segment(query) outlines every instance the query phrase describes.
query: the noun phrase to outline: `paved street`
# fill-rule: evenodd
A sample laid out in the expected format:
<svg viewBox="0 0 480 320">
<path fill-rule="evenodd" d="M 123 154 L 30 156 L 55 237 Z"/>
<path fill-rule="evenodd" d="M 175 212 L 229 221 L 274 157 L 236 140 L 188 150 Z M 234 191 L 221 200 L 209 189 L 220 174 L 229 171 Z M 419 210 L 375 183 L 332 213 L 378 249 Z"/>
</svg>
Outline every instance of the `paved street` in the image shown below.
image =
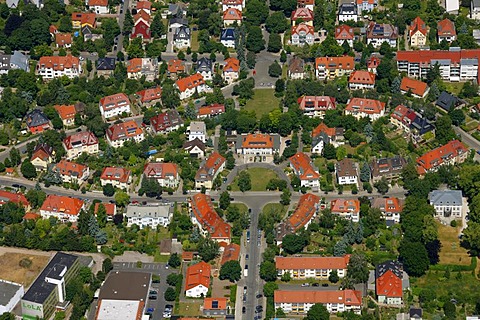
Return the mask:
<svg viewBox="0 0 480 320">
<path fill-rule="evenodd" d="M 469 134 L 459 127 L 455 126 L 453 126 L 453 128 L 456 134 L 460 134 L 462 141 L 470 147 L 478 151 L 480 150 L 480 142 Z"/>
</svg>

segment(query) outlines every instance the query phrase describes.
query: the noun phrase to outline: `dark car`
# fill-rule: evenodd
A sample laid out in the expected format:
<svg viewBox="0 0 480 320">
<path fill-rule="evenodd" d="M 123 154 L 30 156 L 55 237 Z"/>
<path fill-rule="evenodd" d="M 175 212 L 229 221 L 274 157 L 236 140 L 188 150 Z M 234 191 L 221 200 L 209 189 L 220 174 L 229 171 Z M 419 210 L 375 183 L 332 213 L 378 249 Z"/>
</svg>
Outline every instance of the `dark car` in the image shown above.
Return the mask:
<svg viewBox="0 0 480 320">
<path fill-rule="evenodd" d="M 312 286 L 315 287 L 319 287 L 319 283 L 313 283 Z"/>
<path fill-rule="evenodd" d="M 242 313 L 245 314 L 246 312 L 246 308 L 244 305 L 242 308 Z"/>
<path fill-rule="evenodd" d="M 149 295 L 149 299 L 152 300 L 157 300 L 157 296 L 155 295 Z"/>
<path fill-rule="evenodd" d="M 157 295 L 158 293 L 158 291 L 156 290 L 150 290 L 149 294 L 152 295 Z"/>
<path fill-rule="evenodd" d="M 327 287 L 330 285 L 328 283 L 324 283 L 323 282 L 322 287 Z"/>
<path fill-rule="evenodd" d="M 264 296 L 260 293 L 256 295 L 256 298 L 259 299 L 263 297 Z"/>
</svg>

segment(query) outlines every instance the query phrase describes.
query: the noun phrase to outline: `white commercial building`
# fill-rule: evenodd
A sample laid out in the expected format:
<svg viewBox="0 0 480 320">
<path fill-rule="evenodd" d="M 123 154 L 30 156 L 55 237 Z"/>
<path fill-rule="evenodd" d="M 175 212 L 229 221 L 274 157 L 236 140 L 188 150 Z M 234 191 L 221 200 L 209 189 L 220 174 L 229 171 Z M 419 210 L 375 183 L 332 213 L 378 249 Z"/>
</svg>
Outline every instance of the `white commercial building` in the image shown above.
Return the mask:
<svg viewBox="0 0 480 320">
<path fill-rule="evenodd" d="M 138 225 L 142 229 L 148 227 L 155 229 L 159 226 L 163 227 L 167 227 L 170 223 L 173 213 L 173 208 L 170 204 L 150 203 L 145 204 L 147 205 L 130 204 L 127 206 L 127 210 L 125 216 L 127 219 L 127 226 L 129 227 L 134 224 Z"/>
</svg>

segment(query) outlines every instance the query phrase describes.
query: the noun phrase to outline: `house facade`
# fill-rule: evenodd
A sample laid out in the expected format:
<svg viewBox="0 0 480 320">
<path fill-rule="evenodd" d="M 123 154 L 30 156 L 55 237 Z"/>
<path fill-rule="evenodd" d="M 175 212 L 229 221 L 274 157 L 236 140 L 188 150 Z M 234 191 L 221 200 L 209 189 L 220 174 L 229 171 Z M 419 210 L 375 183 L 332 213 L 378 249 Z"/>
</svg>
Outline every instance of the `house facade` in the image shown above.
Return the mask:
<svg viewBox="0 0 480 320">
<path fill-rule="evenodd" d="M 128 190 L 129 186 L 132 181 L 132 175 L 130 170 L 124 168 L 116 167 L 105 167 L 102 172 L 100 179 L 101 185 L 104 186 L 110 183 L 113 187 L 125 190 Z"/>
<path fill-rule="evenodd" d="M 158 226 L 166 228 L 169 225 L 173 215 L 173 208 L 169 204 L 151 203 L 144 204 L 130 204 L 127 206 L 125 216 L 127 220 L 127 226 L 130 227 L 135 223 L 141 229 L 148 227 L 154 230 L 156 230 Z"/>
<path fill-rule="evenodd" d="M 426 45 L 427 38 L 428 34 L 428 30 L 426 24 L 420 17 L 416 17 L 412 22 L 409 29 L 409 37 L 410 45 L 413 47 L 422 47 Z"/>
<path fill-rule="evenodd" d="M 67 159 L 69 160 L 79 157 L 82 153 L 93 154 L 97 154 L 99 151 L 99 142 L 97 137 L 93 133 L 89 131 L 75 133 L 67 137 L 63 140 L 63 145 L 67 153 Z"/>
<path fill-rule="evenodd" d="M 305 77 L 305 72 L 304 68 L 305 64 L 302 58 L 294 57 L 295 58 L 291 59 L 289 64 L 288 71 L 288 78 L 293 79 L 304 79 Z"/>
<path fill-rule="evenodd" d="M 342 57 L 317 57 L 315 60 L 315 71 L 317 79 L 322 80 L 328 80 L 347 75 L 351 74 L 354 70 L 355 66 L 354 58 L 349 56 L 344 56 Z"/>
<path fill-rule="evenodd" d="M 36 67 L 36 74 L 40 76 L 45 80 L 57 78 L 64 76 L 70 78 L 74 78 L 80 76 L 82 72 L 82 70 L 79 58 L 69 55 L 65 56 L 47 56 L 41 57 Z"/>
<path fill-rule="evenodd" d="M 417 166 L 417 170 L 420 174 L 424 174 L 427 172 L 433 172 L 437 171 L 439 167 L 446 165 L 453 165 L 463 163 L 467 159 L 468 155 L 468 149 L 463 143 L 458 140 L 453 140 L 444 145 L 426 153 L 420 157 L 416 159 Z"/>
<path fill-rule="evenodd" d="M 330 205 L 331 213 L 339 216 L 345 219 L 350 220 L 353 222 L 359 222 L 360 216 L 360 204 L 359 200 L 355 199 L 336 199 L 332 200 Z"/>
<path fill-rule="evenodd" d="M 373 89 L 375 85 L 375 80 L 376 76 L 374 73 L 363 70 L 357 70 L 352 72 L 349 78 L 348 84 L 350 90 L 358 90 Z"/>
<path fill-rule="evenodd" d="M 87 180 L 89 176 L 89 168 L 84 165 L 62 159 L 62 160 L 53 167 L 52 171 L 59 173 L 64 183 L 75 183 L 80 184 Z"/>
<path fill-rule="evenodd" d="M 344 158 L 344 159 L 336 163 L 335 168 L 335 172 L 338 185 L 347 185 L 354 184 L 358 186 L 358 173 L 357 164 L 348 158 Z"/>
<path fill-rule="evenodd" d="M 180 93 L 180 99 L 183 100 L 187 99 L 193 96 L 197 92 L 198 94 L 205 93 L 210 91 L 210 87 L 206 84 L 204 79 L 202 75 L 198 73 L 184 78 L 176 80 L 175 84 L 178 89 Z"/>
<path fill-rule="evenodd" d="M 277 256 L 275 259 L 275 263 L 278 277 L 281 277 L 285 274 L 290 274 L 291 279 L 298 280 L 310 279 L 321 280 L 327 280 L 332 272 L 336 271 L 339 278 L 343 278 L 346 276 L 348 264 L 350 259 L 350 255 L 346 255 L 342 257 L 314 256 L 295 256 L 285 257 Z"/>
<path fill-rule="evenodd" d="M 372 200 L 371 205 L 372 208 L 375 208 L 380 210 L 383 216 L 386 221 L 387 226 L 389 226 L 396 223 L 400 223 L 400 215 L 403 209 L 403 200 L 399 199 L 395 197 L 390 197 L 386 198 L 376 198 Z"/>
<path fill-rule="evenodd" d="M 108 119 L 119 116 L 125 113 L 130 115 L 131 109 L 131 105 L 130 101 L 128 97 L 125 93 L 119 93 L 104 97 L 99 101 L 99 106 L 102 117 Z"/>
<path fill-rule="evenodd" d="M 210 265 L 202 261 L 198 263 L 187 268 L 185 286 L 185 296 L 188 297 L 198 298 L 207 296 L 207 293 L 210 287 L 211 267 Z"/>
<path fill-rule="evenodd" d="M 164 134 L 173 131 L 178 130 L 184 123 L 179 114 L 177 110 L 169 110 L 159 114 L 155 116 L 150 119 L 150 127 L 155 134 L 160 134 L 160 133 Z"/>
<path fill-rule="evenodd" d="M 313 118 L 324 118 L 326 111 L 331 110 L 336 110 L 336 101 L 334 97 L 326 96 L 302 96 L 297 100 L 299 104 L 299 109 L 307 116 Z"/>
<path fill-rule="evenodd" d="M 188 127 L 186 132 L 188 136 L 188 141 L 192 141 L 196 139 L 198 139 L 204 143 L 206 143 L 207 139 L 208 139 L 207 135 L 207 131 L 205 123 L 200 121 L 192 121 Z"/>
<path fill-rule="evenodd" d="M 177 164 L 171 163 L 160 163 L 150 162 L 144 166 L 144 170 L 143 173 L 145 178 L 154 179 L 158 182 L 161 187 L 176 189 L 180 183 L 180 179 L 179 172 Z"/>
<path fill-rule="evenodd" d="M 378 302 L 382 304 L 393 305 L 402 305 L 403 299 L 403 265 L 397 261 L 389 261 L 377 265 L 375 272 L 375 285 L 377 298 Z"/>
<path fill-rule="evenodd" d="M 445 19 L 438 22 L 437 27 L 437 38 L 439 43 L 443 41 L 450 43 L 456 40 L 457 38 L 457 34 L 455 29 L 455 25 L 452 21 L 448 19 Z"/>
<path fill-rule="evenodd" d="M 345 115 L 351 115 L 357 119 L 367 117 L 374 121 L 378 120 L 379 118 L 384 116 L 385 112 L 385 103 L 377 100 L 369 99 L 357 98 L 353 98 L 349 100 L 345 109 Z"/>
<path fill-rule="evenodd" d="M 344 3 L 339 6 L 338 15 L 338 20 L 339 22 L 352 21 L 357 22 L 358 20 L 358 9 L 355 3 Z"/>
<path fill-rule="evenodd" d="M 311 159 L 308 155 L 302 152 L 297 152 L 296 154 L 289 158 L 289 166 L 293 169 L 294 173 L 300 180 L 302 187 L 310 188 L 314 190 L 318 190 L 320 186 L 319 180 L 320 176 L 318 172 L 315 168 Z"/>
<path fill-rule="evenodd" d="M 244 163 L 259 162 L 273 162 L 274 155 L 280 151 L 280 137 L 275 134 L 270 135 L 266 134 L 254 133 L 256 134 L 245 134 L 237 136 L 236 147 L 236 153 L 243 156 Z"/>
<path fill-rule="evenodd" d="M 200 191 L 204 186 L 207 190 L 212 189 L 214 181 L 218 174 L 224 170 L 225 166 L 226 159 L 217 152 L 213 152 L 206 160 L 204 164 L 201 165 L 195 176 L 195 188 Z"/>
<path fill-rule="evenodd" d="M 212 80 L 213 72 L 213 61 L 207 58 L 203 57 L 197 61 L 196 68 L 197 73 L 201 74 L 204 80 Z"/>
<path fill-rule="evenodd" d="M 339 45 L 344 45 L 342 44 L 346 41 L 351 48 L 353 48 L 354 34 L 354 32 L 353 27 L 343 24 L 344 25 L 340 25 L 335 28 L 335 39 Z"/>
<path fill-rule="evenodd" d="M 398 28 L 390 24 L 378 23 L 371 21 L 367 28 L 367 36 L 366 34 L 367 41 L 367 45 L 372 44 L 374 48 L 381 48 L 382 43 L 386 42 L 393 48 L 397 48 Z"/>
<path fill-rule="evenodd" d="M 225 60 L 225 64 L 223 68 L 223 78 L 228 84 L 232 83 L 238 79 L 239 79 L 240 73 L 240 62 L 237 58 L 230 57 Z"/>
<path fill-rule="evenodd" d="M 47 219 L 51 217 L 55 217 L 60 221 L 64 223 L 69 222 L 76 223 L 78 220 L 78 216 L 81 210 L 84 209 L 84 202 L 80 199 L 63 196 L 60 196 L 51 194 L 47 196 L 46 200 L 45 200 L 40 209 L 40 214 L 43 219 Z"/>
<path fill-rule="evenodd" d="M 114 124 L 108 128 L 106 133 L 107 141 L 110 145 L 114 148 L 122 147 L 125 141 L 133 141 L 137 143 L 141 142 L 145 139 L 143 130 L 134 120 L 130 120 L 125 122 Z"/>
<path fill-rule="evenodd" d="M 303 22 L 296 25 L 292 26 L 291 31 L 291 37 L 290 44 L 298 46 L 302 46 L 306 44 L 311 45 L 314 43 L 315 35 L 314 31 L 314 27 L 306 23 Z"/>
<path fill-rule="evenodd" d="M 51 129 L 50 121 L 46 115 L 40 110 L 38 109 L 34 109 L 26 115 L 25 121 L 28 128 L 30 132 L 34 134 L 43 132 L 43 131 Z"/>
<path fill-rule="evenodd" d="M 432 205 L 435 209 L 435 217 L 439 219 L 444 222 L 448 223 L 453 220 L 462 218 L 463 214 L 464 199 L 463 199 L 461 190 L 434 190 L 430 192 L 428 197 L 430 205 Z"/>
<path fill-rule="evenodd" d="M 344 136 L 344 128 L 330 128 L 323 123 L 322 123 L 312 130 L 312 148 L 311 152 L 321 155 L 323 151 L 324 146 L 328 144 L 332 144 L 336 148 L 345 143 Z"/>
<path fill-rule="evenodd" d="M 39 143 L 35 148 L 30 159 L 30 161 L 37 171 L 46 171 L 49 165 L 53 162 L 53 158 L 54 152 L 53 148 L 45 143 Z"/>
</svg>

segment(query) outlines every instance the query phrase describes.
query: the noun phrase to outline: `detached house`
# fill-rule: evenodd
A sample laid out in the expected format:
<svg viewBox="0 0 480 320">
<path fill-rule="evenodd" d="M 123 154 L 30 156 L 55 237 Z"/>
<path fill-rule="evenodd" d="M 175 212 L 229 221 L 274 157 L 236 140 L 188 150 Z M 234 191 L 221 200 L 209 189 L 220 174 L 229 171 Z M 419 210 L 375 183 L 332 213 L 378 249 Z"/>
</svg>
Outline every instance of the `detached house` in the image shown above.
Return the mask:
<svg viewBox="0 0 480 320">
<path fill-rule="evenodd" d="M 7 55 L 9 54 L 4 54 L 0 55 L 0 74 L 6 74 L 11 70 L 15 70 L 19 69 L 28 72 L 30 68 L 29 65 L 29 61 L 28 57 L 19 51 L 14 51 L 13 54 Z"/>
<path fill-rule="evenodd" d="M 213 72 L 213 65 L 212 60 L 204 57 L 198 60 L 196 65 L 196 69 L 197 73 L 201 74 L 204 80 L 212 80 Z"/>
<path fill-rule="evenodd" d="M 173 163 L 158 163 L 150 162 L 144 166 L 144 170 L 143 173 L 145 178 L 154 179 L 158 182 L 161 187 L 176 189 L 178 187 L 180 180 L 178 166 Z"/>
<path fill-rule="evenodd" d="M 314 256 L 295 256 L 283 257 L 279 256 L 275 257 L 275 263 L 278 275 L 280 277 L 289 272 L 291 279 L 297 280 L 298 279 L 304 280 L 304 279 L 327 280 L 332 272 L 336 271 L 339 278 L 343 278 L 346 276 L 348 264 L 350 259 L 350 255 L 346 255 L 342 257 Z"/>
<path fill-rule="evenodd" d="M 107 57 L 103 58 L 99 58 L 97 61 L 96 69 L 98 77 L 99 76 L 109 77 L 113 75 L 115 69 L 116 63 L 116 59 L 114 58 Z"/>
<path fill-rule="evenodd" d="M 179 48 L 179 49 L 191 47 L 191 32 L 189 27 L 184 25 L 183 25 L 177 28 L 176 27 L 173 38 L 175 47 Z"/>
<path fill-rule="evenodd" d="M 403 209 L 403 200 L 399 199 L 395 197 L 391 197 L 387 198 L 377 198 L 372 200 L 371 207 L 379 209 L 382 213 L 382 214 L 386 221 L 386 225 L 389 226 L 400 222 L 400 215 Z"/>
<path fill-rule="evenodd" d="M 43 112 L 38 109 L 34 109 L 26 115 L 25 121 L 28 128 L 30 132 L 34 134 L 39 133 L 40 133 L 46 130 L 51 129 L 50 122 L 48 118 Z"/>
<path fill-rule="evenodd" d="M 312 11 L 314 10 L 315 1 L 313 0 L 297 0 L 297 8 L 306 8 Z"/>
<path fill-rule="evenodd" d="M 223 68 L 223 79 L 229 84 L 230 84 L 239 79 L 240 75 L 240 62 L 237 58 L 230 57 L 225 60 L 225 64 Z"/>
<path fill-rule="evenodd" d="M 55 39 L 56 47 L 59 48 L 70 48 L 72 45 L 72 35 L 69 33 L 56 33 L 55 35 Z"/>
<path fill-rule="evenodd" d="M 373 10 L 378 4 L 378 0 L 356 0 L 357 8 L 358 8 L 358 12 L 362 13 L 364 11 L 369 12 Z"/>
<path fill-rule="evenodd" d="M 125 141 L 132 141 L 138 143 L 145 139 L 143 130 L 134 120 L 130 120 L 125 122 L 114 124 L 108 128 L 106 133 L 107 141 L 110 145 L 114 148 L 122 147 Z"/>
<path fill-rule="evenodd" d="M 133 28 L 133 30 L 130 37 L 132 39 L 138 38 L 138 37 L 142 38 L 143 42 L 147 42 L 150 41 L 151 37 L 151 32 L 149 23 L 146 22 L 142 19 L 138 19 L 140 20 L 137 20 Z"/>
<path fill-rule="evenodd" d="M 305 44 L 311 45 L 314 43 L 315 35 L 314 31 L 314 27 L 306 23 L 302 22 L 292 26 L 291 31 L 291 38 L 290 43 L 293 45 L 299 46 L 303 46 Z"/>
<path fill-rule="evenodd" d="M 367 40 L 367 44 L 372 44 L 374 48 L 381 48 L 382 43 L 386 42 L 393 48 L 397 48 L 398 28 L 390 24 L 385 24 L 383 23 L 381 24 L 371 21 L 367 28 L 367 34 L 366 36 Z"/>
<path fill-rule="evenodd" d="M 139 1 L 138 3 L 137 1 L 136 7 L 137 11 L 143 11 L 149 15 L 151 14 L 152 5 L 150 1 Z"/>
<path fill-rule="evenodd" d="M 93 133 L 89 131 L 79 132 L 74 134 L 67 137 L 63 140 L 63 145 L 67 153 L 67 159 L 71 160 L 79 156 L 84 152 L 88 154 L 95 154 L 99 152 L 99 142 L 97 137 Z"/>
<path fill-rule="evenodd" d="M 349 80 L 349 89 L 352 90 L 356 90 L 373 89 L 375 85 L 375 79 L 376 75 L 373 73 L 363 70 L 356 70 L 350 75 Z"/>
<path fill-rule="evenodd" d="M 275 134 L 272 135 L 255 133 L 257 134 L 244 134 L 237 137 L 236 145 L 235 147 L 238 155 L 243 155 L 243 159 L 244 163 L 259 162 L 273 162 L 274 155 L 280 151 L 280 137 Z"/>
<path fill-rule="evenodd" d="M 458 219 L 462 219 L 463 215 L 463 211 L 464 201 L 461 190 L 432 190 L 428 196 L 429 202 L 435 209 L 435 217 L 439 219 L 444 222 L 448 223 L 452 220 Z"/>
<path fill-rule="evenodd" d="M 468 155 L 468 149 L 463 143 L 458 140 L 453 140 L 444 145 L 426 153 L 420 157 L 416 159 L 417 165 L 417 171 L 421 174 L 431 171 L 437 171 L 440 166 L 447 165 L 453 165 L 463 163 L 467 159 Z"/>
<path fill-rule="evenodd" d="M 223 13 L 223 23 L 224 27 L 227 27 L 235 24 L 237 25 L 241 25 L 242 21 L 242 11 L 235 8 L 228 8 L 230 9 L 226 9 Z"/>
<path fill-rule="evenodd" d="M 72 126 L 75 124 L 75 120 L 76 110 L 74 105 L 55 105 L 54 107 L 58 114 L 62 122 L 65 127 Z"/>
<path fill-rule="evenodd" d="M 480 1 L 478 0 L 473 0 L 471 1 L 470 10 L 470 18 L 474 20 L 480 20 Z"/>
<path fill-rule="evenodd" d="M 403 300 L 403 282 L 402 284 L 403 276 L 403 265 L 397 261 L 389 261 L 377 265 L 375 272 L 375 283 L 377 299 L 379 303 L 391 305 L 401 305 Z"/>
<path fill-rule="evenodd" d="M 183 74 L 186 72 L 184 63 L 182 60 L 174 59 L 169 59 L 167 63 L 167 73 L 170 78 L 174 80 L 178 79 L 179 74 Z"/>
<path fill-rule="evenodd" d="M 187 126 L 188 141 L 192 141 L 193 140 L 198 139 L 204 143 L 206 143 L 208 137 L 207 136 L 207 132 L 205 123 L 200 121 L 192 121 L 188 127 Z"/>
<path fill-rule="evenodd" d="M 330 206 L 331 204 L 331 213 L 339 216 L 345 219 L 350 220 L 353 222 L 359 222 L 360 216 L 360 204 L 359 200 L 355 199 L 336 199 L 331 201 Z"/>
<path fill-rule="evenodd" d="M 353 184 L 358 185 L 358 177 L 357 164 L 348 158 L 344 158 L 344 159 L 338 162 L 335 166 L 335 171 L 338 185 L 346 185 Z"/>
<path fill-rule="evenodd" d="M 355 3 L 344 3 L 339 6 L 338 15 L 338 20 L 339 22 L 352 21 L 357 22 L 358 20 L 358 9 Z"/>
<path fill-rule="evenodd" d="M 108 167 L 104 168 L 100 177 L 100 181 L 102 186 L 109 184 L 115 187 L 120 189 L 127 190 L 129 186 L 132 181 L 132 176 L 130 170 L 124 168 L 114 167 Z"/>
<path fill-rule="evenodd" d="M 291 79 L 304 79 L 305 75 L 304 68 L 304 60 L 297 57 L 294 57 L 294 58 L 290 60 L 290 63 L 288 69 L 288 77 Z"/>
<path fill-rule="evenodd" d="M 154 81 L 157 76 L 158 72 L 158 62 L 156 59 L 148 58 L 135 58 L 127 61 L 127 75 L 129 79 L 135 79 L 139 80 L 144 76 L 146 81 L 150 81 L 150 82 Z"/>
<path fill-rule="evenodd" d="M 88 178 L 89 174 L 89 168 L 84 165 L 62 159 L 62 160 L 53 167 L 52 172 L 58 172 L 62 178 L 63 183 L 76 183 L 80 184 Z"/>
<path fill-rule="evenodd" d="M 300 23 L 304 23 L 310 26 L 314 26 L 313 25 L 314 14 L 313 11 L 305 7 L 300 7 L 293 11 L 291 17 L 291 21 L 293 26 L 294 26 Z"/>
<path fill-rule="evenodd" d="M 350 47 L 353 48 L 354 34 L 354 32 L 353 27 L 347 26 L 349 25 L 340 25 L 335 28 L 335 39 L 339 45 L 343 45 L 344 42 L 347 42 Z"/>
<path fill-rule="evenodd" d="M 448 19 L 445 19 L 437 23 L 437 35 L 438 41 L 439 43 L 444 40 L 449 43 L 454 42 L 457 38 L 457 33 L 456 35 L 455 25 L 452 21 Z"/>
<path fill-rule="evenodd" d="M 224 113 L 225 111 L 225 105 L 216 103 L 211 105 L 207 106 L 200 107 L 198 110 L 198 118 L 209 118 L 217 116 Z"/>
<path fill-rule="evenodd" d="M 220 36 L 220 40 L 223 45 L 228 48 L 235 48 L 235 29 L 233 28 L 225 28 L 224 30 L 223 28 Z"/>
<path fill-rule="evenodd" d="M 109 13 L 108 8 L 108 0 L 87 0 L 86 3 L 90 10 L 94 11 L 97 14 L 105 14 Z"/>
<path fill-rule="evenodd" d="M 318 190 L 320 185 L 319 182 L 320 175 L 314 167 L 313 163 L 309 156 L 302 152 L 297 152 L 296 154 L 289 158 L 289 165 L 293 170 L 296 176 L 298 176 L 301 182 L 302 187 L 312 188 L 314 190 Z"/>
<path fill-rule="evenodd" d="M 202 75 L 198 73 L 178 80 L 177 80 L 175 84 L 180 92 L 180 99 L 183 100 L 190 98 L 196 92 L 199 94 L 204 93 L 210 91 L 210 87 L 206 84 L 204 79 Z"/>
<path fill-rule="evenodd" d="M 410 45 L 413 47 L 422 47 L 426 45 L 426 42 L 428 34 L 428 30 L 426 24 L 420 17 L 416 17 L 412 22 L 409 29 L 409 35 Z"/>
<path fill-rule="evenodd" d="M 376 75 L 377 73 L 377 68 L 379 65 L 381 61 L 381 60 L 378 56 L 374 55 L 372 55 L 367 61 L 367 70 L 372 73 Z"/>
<path fill-rule="evenodd" d="M 219 243 L 223 242 L 228 245 L 230 242 L 231 232 L 231 228 L 229 224 L 222 220 L 213 207 L 210 196 L 200 193 L 198 193 L 191 197 L 190 205 L 192 222 L 196 225 L 203 231 L 204 235 L 210 234 L 211 238 Z"/>
<path fill-rule="evenodd" d="M 136 94 L 139 98 L 140 102 L 142 106 L 151 106 L 157 103 L 161 103 L 161 95 L 162 91 L 161 87 L 155 87 L 153 88 L 145 89 L 138 92 Z"/>
<path fill-rule="evenodd" d="M 74 78 L 80 76 L 82 72 L 82 69 L 80 63 L 79 58 L 69 55 L 65 56 L 47 56 L 41 57 L 39 61 L 36 66 L 36 74 L 40 76 L 45 80 L 47 80 L 60 77 L 65 76 L 69 78 Z"/>
<path fill-rule="evenodd" d="M 242 11 L 245 6 L 245 1 L 243 0 L 222 0 L 222 11 L 226 11 L 228 9 L 232 8 Z"/>
<path fill-rule="evenodd" d="M 399 178 L 401 173 L 403 169 L 407 164 L 406 159 L 399 155 L 389 158 L 385 158 L 375 159 L 370 163 L 371 175 L 374 183 L 380 180 L 384 177 L 390 180 L 394 179 Z"/>
<path fill-rule="evenodd" d="M 349 56 L 345 56 L 341 57 L 317 57 L 315 60 L 315 67 L 316 75 L 317 79 L 322 80 L 333 79 L 344 75 L 348 75 L 352 73 L 355 67 L 354 58 Z"/>
<path fill-rule="evenodd" d="M 344 128 L 330 128 L 323 123 L 320 123 L 312 132 L 312 148 L 311 152 L 321 155 L 325 146 L 326 145 L 331 143 L 333 146 L 337 147 L 344 144 Z"/>
<path fill-rule="evenodd" d="M 384 116 L 385 112 L 385 103 L 377 100 L 369 99 L 357 98 L 353 98 L 349 100 L 345 109 L 345 115 L 351 115 L 358 119 L 365 117 L 370 118 L 373 122 Z"/>
<path fill-rule="evenodd" d="M 123 113 L 130 114 L 131 111 L 130 107 L 131 103 L 128 97 L 125 93 L 119 93 L 104 97 L 99 101 L 99 106 L 102 117 L 107 119 L 119 116 L 123 114 Z"/>
<path fill-rule="evenodd" d="M 218 174 L 224 170 L 225 166 L 226 159 L 218 153 L 214 151 L 207 159 L 204 164 L 200 167 L 195 176 L 195 188 L 200 191 L 204 186 L 207 190 L 212 189 L 213 183 Z"/>
<path fill-rule="evenodd" d="M 50 194 L 46 199 L 42 205 L 40 209 L 40 214 L 43 219 L 47 219 L 51 217 L 55 217 L 64 223 L 69 222 L 76 223 L 78 220 L 78 216 L 81 210 L 84 209 L 84 202 L 80 199 L 63 196 L 61 196 Z"/>
<path fill-rule="evenodd" d="M 42 144 L 38 144 L 34 150 L 30 159 L 31 162 L 36 169 L 36 171 L 46 171 L 49 165 L 53 162 L 53 158 L 54 152 L 53 148 L 45 143 L 40 143 Z"/>
<path fill-rule="evenodd" d="M 185 291 L 185 296 L 188 297 L 200 298 L 201 297 L 206 297 L 210 286 L 211 269 L 211 265 L 202 261 L 194 265 L 188 267 L 186 272 Z"/>
<path fill-rule="evenodd" d="M 205 155 L 205 144 L 201 141 L 198 139 L 193 139 L 195 140 L 185 142 L 183 146 L 184 151 L 190 155 L 191 157 L 203 159 Z"/>
<path fill-rule="evenodd" d="M 179 114 L 177 110 L 169 110 L 159 114 L 150 119 L 150 127 L 155 134 L 163 133 L 167 133 L 173 131 L 178 130 L 184 123 Z"/>
<path fill-rule="evenodd" d="M 408 93 L 417 98 L 423 98 L 428 94 L 429 90 L 428 84 L 419 80 L 407 78 L 408 77 L 403 77 L 400 88 L 402 94 L 406 94 Z"/>
<path fill-rule="evenodd" d="M 79 29 L 84 27 L 87 26 L 91 28 L 96 28 L 96 14 L 94 13 L 84 13 L 74 12 L 71 17 L 72 21 L 72 27 L 75 29 Z"/>
<path fill-rule="evenodd" d="M 336 102 L 334 97 L 326 96 L 301 96 L 297 101 L 299 105 L 299 109 L 307 116 L 313 118 L 324 118 L 326 111 L 331 110 L 336 110 Z"/>
</svg>

